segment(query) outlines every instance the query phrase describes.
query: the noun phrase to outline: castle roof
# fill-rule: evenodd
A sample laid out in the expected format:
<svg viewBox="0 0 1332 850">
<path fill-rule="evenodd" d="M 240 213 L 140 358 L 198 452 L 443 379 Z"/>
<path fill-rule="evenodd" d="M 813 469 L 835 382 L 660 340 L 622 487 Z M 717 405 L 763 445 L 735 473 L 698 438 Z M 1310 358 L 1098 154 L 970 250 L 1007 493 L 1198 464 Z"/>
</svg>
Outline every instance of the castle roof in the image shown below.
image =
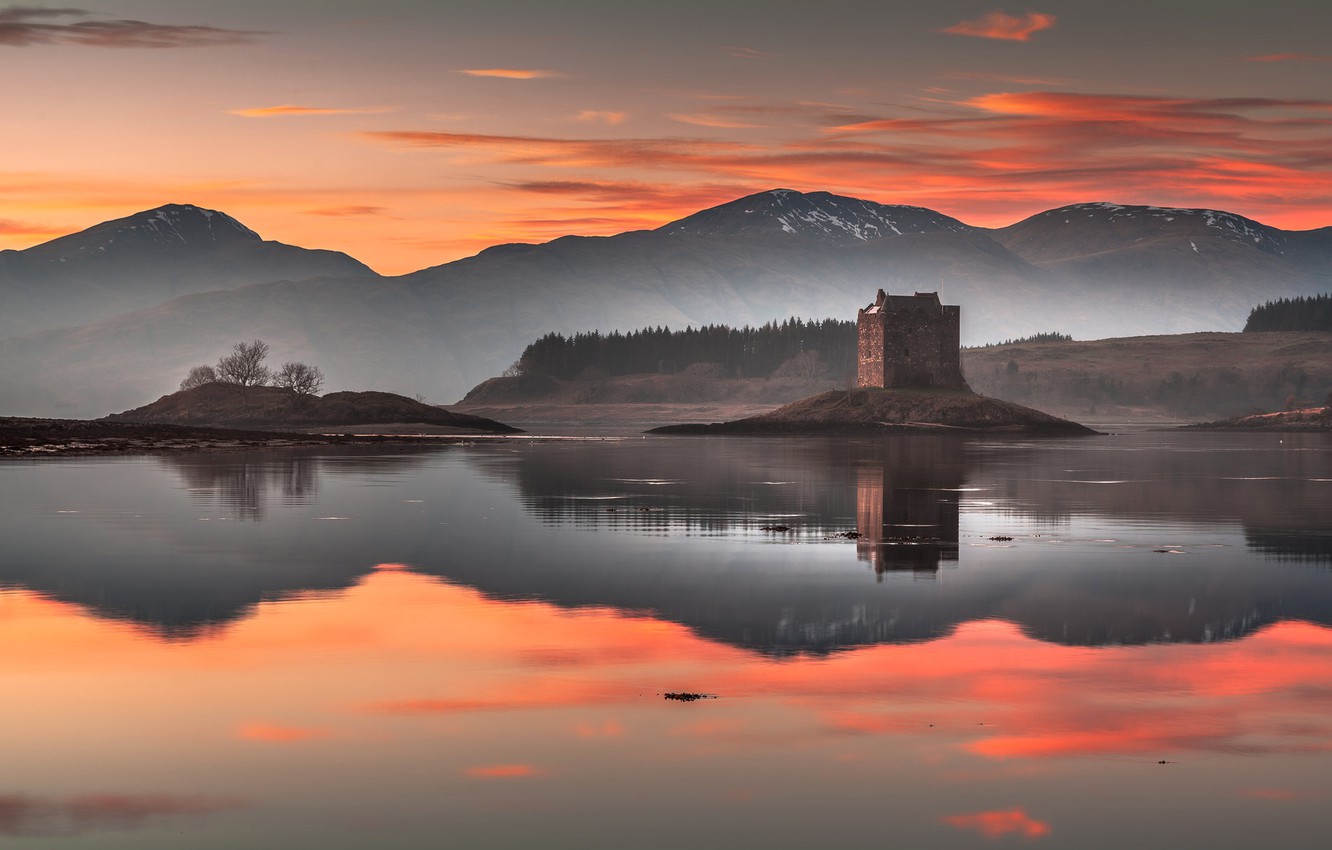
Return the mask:
<svg viewBox="0 0 1332 850">
<path fill-rule="evenodd" d="M 937 292 L 916 292 L 912 295 L 888 295 L 881 288 L 877 293 L 875 302 L 865 309 L 865 313 L 895 312 L 906 309 L 918 309 L 924 307 L 943 307 Z"/>
</svg>

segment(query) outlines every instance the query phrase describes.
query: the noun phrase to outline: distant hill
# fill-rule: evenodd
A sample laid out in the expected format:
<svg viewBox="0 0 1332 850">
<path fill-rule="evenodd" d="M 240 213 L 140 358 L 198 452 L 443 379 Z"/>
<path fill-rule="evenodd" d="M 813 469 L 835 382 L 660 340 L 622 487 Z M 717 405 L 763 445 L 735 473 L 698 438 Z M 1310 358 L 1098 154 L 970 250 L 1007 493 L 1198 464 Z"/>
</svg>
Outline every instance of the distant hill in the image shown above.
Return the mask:
<svg viewBox="0 0 1332 850">
<path fill-rule="evenodd" d="M 394 394 L 381 392 L 336 392 L 321 396 L 299 395 L 290 389 L 267 386 L 254 386 L 244 389 L 235 384 L 211 383 L 163 396 L 151 404 L 104 417 L 106 421 L 115 422 L 272 429 L 408 423 L 463 430 L 496 433 L 515 433 L 518 429 L 485 418 L 456 413 Z"/>
<path fill-rule="evenodd" d="M 56 327 L 80 325 L 164 302 L 177 296 L 281 279 L 298 280 L 324 275 L 375 277 L 375 272 L 350 256 L 335 251 L 313 250 L 262 239 L 257 233 L 224 213 L 191 205 L 171 204 L 108 222 L 23 250 L 0 250 L 0 338 Z"/>
<path fill-rule="evenodd" d="M 1269 333 L 1208 333 L 1040 343 L 1017 343 L 963 351 L 963 370 L 975 391 L 1070 417 L 1145 414 L 1190 419 L 1229 417 L 1251 412 L 1282 410 L 1290 401 L 1319 404 L 1332 392 L 1332 333 L 1273 332 Z"/>
<path fill-rule="evenodd" d="M 1199 420 L 1283 409 L 1292 399 L 1304 407 L 1323 404 L 1332 392 L 1332 333 L 1273 332 L 1269 333 L 1210 333 L 1088 340 L 1029 340 L 962 350 L 962 367 L 969 384 L 979 393 L 1081 421 L 1145 418 Z M 538 374 L 491 378 L 471 390 L 461 403 L 462 410 L 519 421 L 534 415 L 574 420 L 582 415 L 633 422 L 643 418 L 634 407 L 709 403 L 777 406 L 832 388 L 848 387 L 846 375 L 734 378 L 688 367 L 676 373 L 595 377 L 572 381 Z"/>
<path fill-rule="evenodd" d="M 659 228 L 607 237 L 565 237 L 539 245 L 501 245 L 461 260 L 391 279 L 367 275 L 345 257 L 336 269 L 230 289 L 191 278 L 194 293 L 81 326 L 0 339 L 0 413 L 76 416 L 122 407 L 173 386 L 188 367 L 211 359 L 238 339 L 265 338 L 276 356 L 320 363 L 331 387 L 376 387 L 448 402 L 514 363 L 527 344 L 544 334 L 710 324 L 757 325 L 794 316 L 852 318 L 880 287 L 894 292 L 939 291 L 946 303 L 961 303 L 963 344 L 979 344 L 1056 329 L 1081 339 L 1239 328 L 1255 303 L 1332 290 L 1332 229 L 1290 233 L 1224 212 L 1090 204 L 1061 208 L 996 231 L 984 230 L 919 207 L 886 205 L 828 194 L 772 190 L 723 204 Z M 100 251 L 84 250 L 89 269 L 98 267 Z M 153 231 L 153 240 L 172 238 L 164 223 Z M 237 247 L 257 240 L 239 233 L 231 237 Z M 0 273 L 7 304 L 15 287 Z M 109 291 L 133 290 L 133 284 L 112 282 Z"/>
</svg>

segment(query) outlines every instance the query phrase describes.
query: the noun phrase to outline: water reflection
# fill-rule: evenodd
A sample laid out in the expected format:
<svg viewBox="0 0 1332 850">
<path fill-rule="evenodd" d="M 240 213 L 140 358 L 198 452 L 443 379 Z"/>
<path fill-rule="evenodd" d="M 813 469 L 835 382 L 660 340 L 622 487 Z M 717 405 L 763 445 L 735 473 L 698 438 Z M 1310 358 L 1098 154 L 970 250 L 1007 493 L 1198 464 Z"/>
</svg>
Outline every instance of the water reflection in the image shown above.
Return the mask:
<svg viewBox="0 0 1332 850">
<path fill-rule="evenodd" d="M 76 490 L 62 484 L 62 464 L 9 466 L 0 585 L 18 586 L 144 625 L 162 637 L 189 641 L 251 615 L 262 602 L 345 590 L 377 563 L 392 562 L 479 589 L 495 598 L 651 613 L 719 641 L 777 657 L 937 639 L 972 621 L 1003 620 L 1042 640 L 1077 646 L 1234 639 L 1287 619 L 1332 624 L 1332 584 L 1325 566 L 1332 495 L 1332 450 L 1316 439 L 1278 444 L 1148 435 L 1135 438 L 1061 443 L 985 442 L 929 437 L 876 440 L 650 440 L 532 445 L 522 442 L 427 451 L 219 454 L 81 465 Z"/>
<path fill-rule="evenodd" d="M 437 845 L 507 847 L 708 846 L 805 847 L 815 832 L 848 843 L 882 842 L 885 818 L 904 847 L 968 847 L 980 836 L 1038 838 L 1048 834 L 1067 846 L 1116 848 L 1143 834 L 1188 836 L 1180 846 L 1248 847 L 1259 832 L 1280 846 L 1307 847 L 1326 811 L 1320 778 L 1332 729 L 1325 703 L 1332 692 L 1332 629 L 1287 622 L 1226 644 L 1072 647 L 1034 640 L 1010 623 L 983 619 L 925 645 L 880 645 L 826 657 L 769 658 L 700 637 L 672 623 L 604 608 L 575 610 L 543 602 L 507 602 L 392 565 L 382 565 L 335 598 L 263 604 L 245 625 L 187 645 L 167 645 L 28 593 L 0 594 L 0 673 L 11 686 L 0 717 L 23 734 L 6 739 L 7 785 L 0 787 L 0 836 L 41 837 L 42 825 L 78 826 L 61 837 L 82 847 L 279 846 L 336 848 Z M 709 690 L 721 698 L 688 705 L 664 702 L 659 693 L 676 689 Z M 97 723 L 89 723 L 87 694 L 96 692 Z M 817 781 L 820 805 L 809 806 L 810 777 Z"/>
<path fill-rule="evenodd" d="M 946 440 L 932 440 L 919 444 L 889 443 L 884 455 L 865 458 L 857 468 L 857 554 L 860 559 L 871 563 L 877 575 L 904 570 L 919 574 L 936 574 L 942 562 L 955 563 L 959 557 L 959 497 L 966 479 L 965 444 Z"/>
<path fill-rule="evenodd" d="M 267 498 L 275 492 L 283 504 L 292 505 L 308 504 L 317 494 L 319 457 L 290 451 L 265 457 L 248 454 L 227 455 L 219 454 L 167 455 L 160 462 L 178 475 L 193 501 L 201 505 L 215 505 L 233 510 L 237 519 L 258 521 L 264 518 Z"/>
</svg>

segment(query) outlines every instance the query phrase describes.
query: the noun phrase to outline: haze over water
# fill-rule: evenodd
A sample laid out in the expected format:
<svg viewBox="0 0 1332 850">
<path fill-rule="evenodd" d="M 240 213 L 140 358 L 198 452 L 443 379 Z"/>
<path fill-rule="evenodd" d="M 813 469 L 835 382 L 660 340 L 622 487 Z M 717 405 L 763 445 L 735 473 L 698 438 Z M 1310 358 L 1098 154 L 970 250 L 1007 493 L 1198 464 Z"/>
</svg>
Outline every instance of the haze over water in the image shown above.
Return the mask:
<svg viewBox="0 0 1332 850">
<path fill-rule="evenodd" d="M 0 843 L 7 847 L 789 847 L 855 845 L 970 847 L 995 841 L 1064 847 L 1321 845 L 1332 727 L 1332 440 L 1326 435 L 1148 434 L 1042 442 L 948 438 L 515 440 L 417 450 L 229 453 L 0 464 L 0 668 L 7 698 L 0 710 L 7 770 L 0 782 Z M 667 702 L 666 692 L 700 692 L 717 698 Z"/>
</svg>

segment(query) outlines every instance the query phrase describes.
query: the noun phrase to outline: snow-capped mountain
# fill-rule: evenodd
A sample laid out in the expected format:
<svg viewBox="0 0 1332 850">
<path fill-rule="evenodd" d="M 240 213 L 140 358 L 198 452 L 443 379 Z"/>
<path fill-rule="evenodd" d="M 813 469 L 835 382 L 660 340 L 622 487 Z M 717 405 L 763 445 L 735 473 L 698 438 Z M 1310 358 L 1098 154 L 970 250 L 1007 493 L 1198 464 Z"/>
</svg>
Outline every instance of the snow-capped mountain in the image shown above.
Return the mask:
<svg viewBox="0 0 1332 850">
<path fill-rule="evenodd" d="M 82 258 L 159 250 L 208 250 L 220 245 L 239 243 L 258 243 L 263 241 L 259 235 L 230 216 L 220 212 L 186 204 L 170 204 L 99 224 L 80 232 L 56 239 L 25 251 L 34 259 L 60 263 Z"/>
<path fill-rule="evenodd" d="M 822 192 L 803 193 L 786 189 L 776 189 L 741 198 L 694 214 L 660 228 L 656 232 L 685 237 L 710 238 L 774 234 L 807 237 L 839 243 L 863 242 L 910 233 L 952 232 L 964 233 L 977 230 L 958 220 L 926 208 L 902 205 L 889 205 Z"/>
<path fill-rule="evenodd" d="M 962 305 L 962 342 L 976 344 L 1045 331 L 1067 332 L 1079 339 L 1241 328 L 1251 308 L 1270 299 L 1332 291 L 1332 230 L 1284 231 L 1223 211 L 1080 204 L 1049 211 L 997 231 L 977 228 L 929 210 L 814 193 L 774 189 L 702 211 L 660 228 L 605 237 L 567 236 L 541 244 L 497 246 L 477 255 L 391 279 L 380 278 L 348 256 L 265 242 L 221 214 L 182 206 L 149 211 L 21 252 L 0 252 L 0 338 L 0 394 L 0 413 L 56 415 L 95 415 L 140 405 L 174 388 L 189 366 L 214 360 L 239 340 L 262 338 L 273 344 L 274 357 L 319 363 L 333 389 L 381 389 L 450 402 L 514 362 L 528 343 L 549 332 L 632 330 L 647 326 L 761 323 L 793 316 L 853 318 L 880 287 L 894 292 L 938 290 L 946 302 Z M 44 323 L 82 326 L 31 334 Z"/>
<path fill-rule="evenodd" d="M 1289 233 L 1233 213 L 1208 209 L 1121 205 L 1098 202 L 1070 205 L 1046 211 L 996 231 L 996 238 L 1010 249 L 1035 262 L 1061 262 L 1111 251 L 1170 248 L 1201 255 L 1205 247 L 1229 246 L 1275 254 L 1284 253 L 1290 241 Z"/>
</svg>

